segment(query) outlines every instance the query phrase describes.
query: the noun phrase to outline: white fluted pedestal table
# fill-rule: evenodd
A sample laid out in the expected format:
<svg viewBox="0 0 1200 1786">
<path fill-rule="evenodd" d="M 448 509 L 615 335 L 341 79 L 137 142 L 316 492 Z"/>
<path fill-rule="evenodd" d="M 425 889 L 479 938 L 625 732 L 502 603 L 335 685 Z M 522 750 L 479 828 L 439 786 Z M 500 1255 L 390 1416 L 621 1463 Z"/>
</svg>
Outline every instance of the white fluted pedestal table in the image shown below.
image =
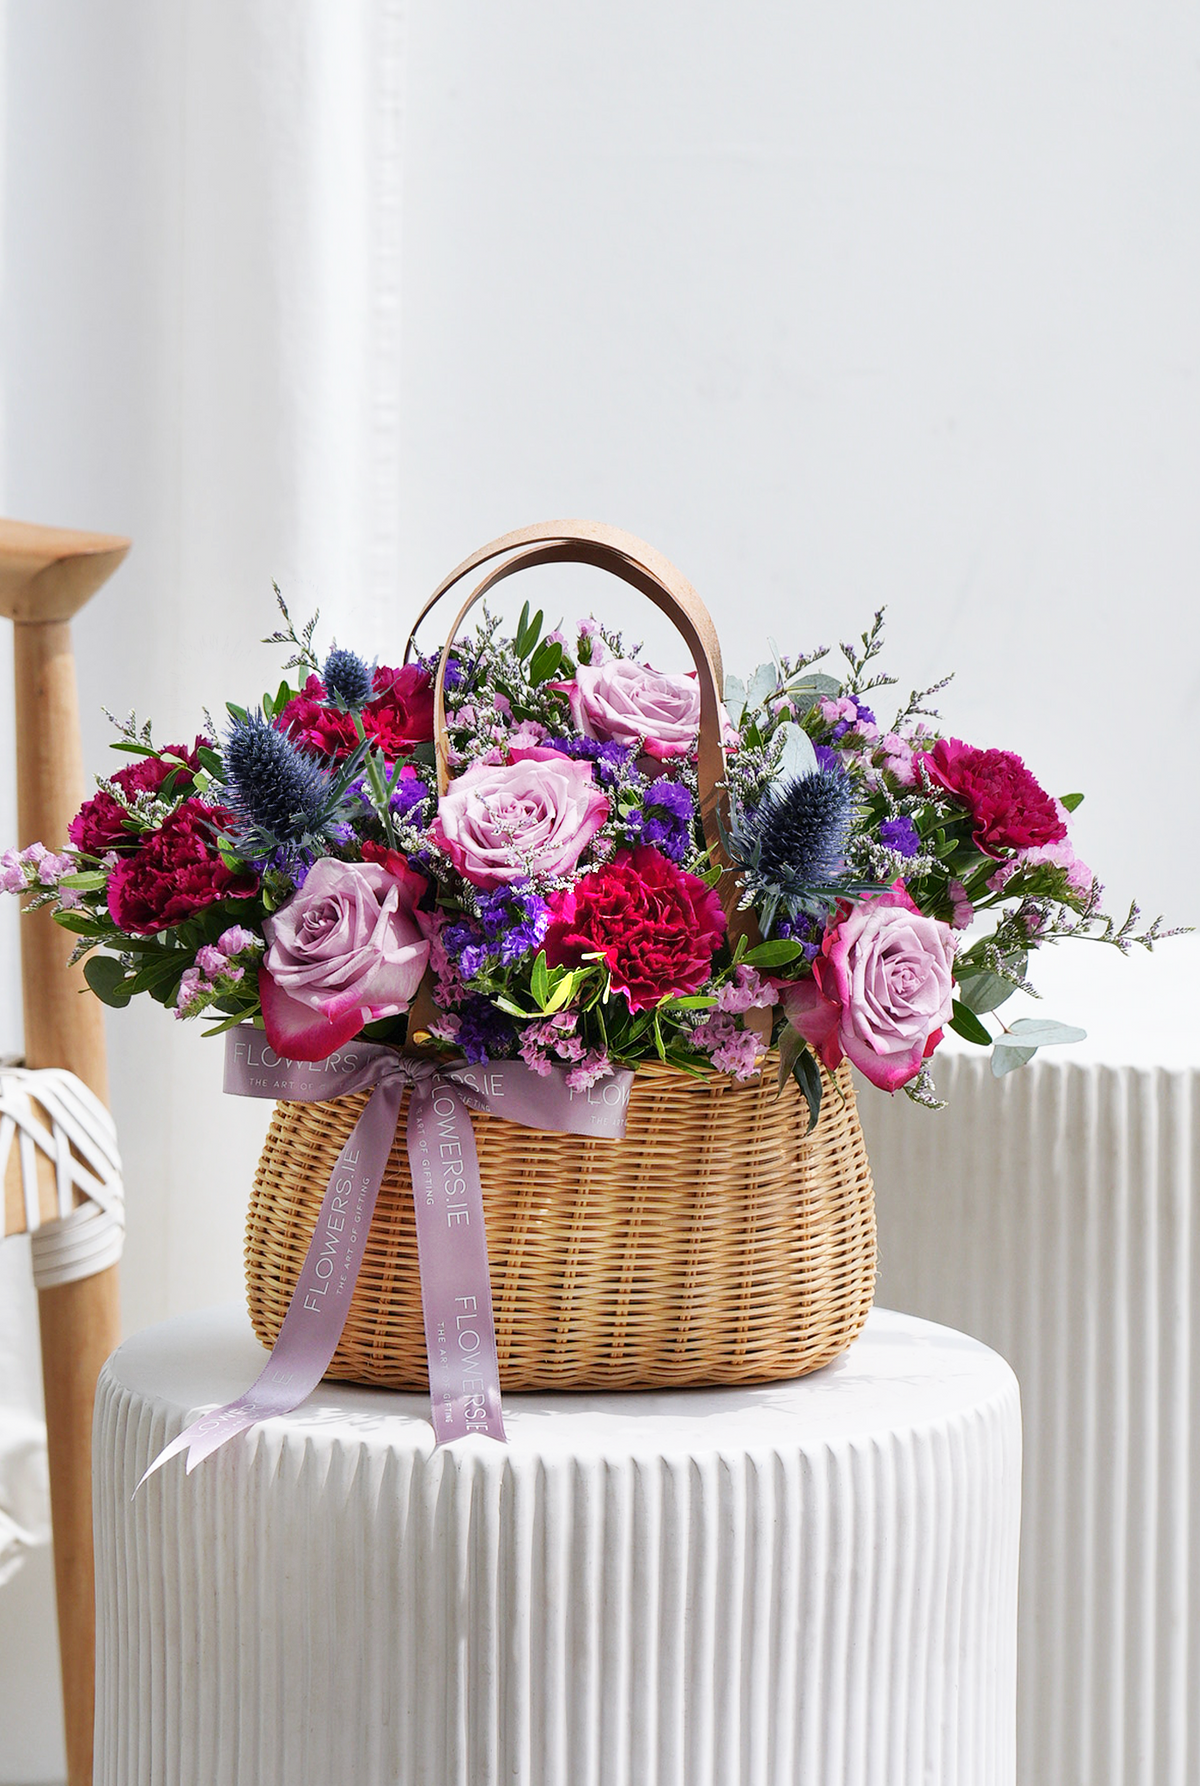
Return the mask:
<svg viewBox="0 0 1200 1786">
<path fill-rule="evenodd" d="M 186 1476 L 177 1459 L 129 1500 L 145 1465 L 198 1409 L 229 1399 L 252 1379 L 263 1357 L 238 1309 L 179 1318 L 128 1340 L 104 1369 L 97 1402 L 95 1463 L 99 1618 L 96 1786 L 762 1786 L 1013 1786 L 1020 1419 L 1015 1378 L 997 1354 L 950 1330 L 880 1310 L 843 1360 L 809 1378 L 758 1389 L 506 1398 L 507 1448 L 480 1437 L 436 1452 L 421 1398 L 325 1384 L 300 1413 L 261 1424 Z"/>
<path fill-rule="evenodd" d="M 1083 946 L 1044 951 L 1030 967 L 1043 1002 L 1014 998 L 1002 1015 L 1042 1015 L 1087 1028 L 1085 1043 L 1042 1051 L 1024 1069 L 995 1081 L 987 1055 L 949 1036 L 931 1063 L 947 1110 L 934 1114 L 870 1091 L 859 1097 L 878 1198 L 881 1292 L 889 1302 L 976 1334 L 1011 1360 L 1022 1385 L 1025 1439 L 1017 1776 L 1021 1786 L 1193 1786 L 1200 1784 L 1200 1152 L 1200 937 L 1183 937 L 1130 957 Z"/>
</svg>

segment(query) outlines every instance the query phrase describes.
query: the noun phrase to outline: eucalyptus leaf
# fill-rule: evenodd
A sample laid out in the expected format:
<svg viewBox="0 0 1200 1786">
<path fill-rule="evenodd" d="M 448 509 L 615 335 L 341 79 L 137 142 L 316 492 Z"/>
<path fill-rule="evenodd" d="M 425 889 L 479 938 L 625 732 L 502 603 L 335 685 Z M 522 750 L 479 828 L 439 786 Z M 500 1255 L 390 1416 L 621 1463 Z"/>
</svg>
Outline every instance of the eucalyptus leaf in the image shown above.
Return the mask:
<svg viewBox="0 0 1200 1786">
<path fill-rule="evenodd" d="M 823 673 L 813 672 L 787 685 L 787 694 L 794 711 L 800 716 L 807 712 L 822 698 L 837 698 L 841 692 L 841 685 L 835 678 Z"/>
<path fill-rule="evenodd" d="M 745 680 L 730 674 L 726 676 L 724 688 L 724 700 L 731 717 L 735 720 L 739 720 L 746 707 L 747 691 Z"/>
<path fill-rule="evenodd" d="M 1018 1047 L 997 1043 L 993 1049 L 992 1060 L 992 1072 L 994 1077 L 999 1078 L 1027 1063 L 1037 1052 L 1036 1047 Z"/>
<path fill-rule="evenodd" d="M 1049 1045 L 1073 1043 L 1086 1039 L 1086 1030 L 1047 1019 L 1031 1018 L 1021 1018 L 1007 1026 L 1007 1035 L 1017 1040 L 1022 1047 L 1041 1047 Z"/>
<path fill-rule="evenodd" d="M 957 986 L 958 1001 L 970 1011 L 980 1015 L 996 1009 L 1019 989 L 1010 981 L 985 969 L 972 974 L 964 974 Z M 1005 964 L 1015 974 L 1023 979 L 1027 966 L 1027 955 L 1023 953 L 1006 957 Z"/>
<path fill-rule="evenodd" d="M 779 685 L 777 670 L 773 663 L 758 665 L 751 678 L 747 689 L 746 706 L 752 710 L 758 708 L 771 695 L 777 691 Z"/>
<path fill-rule="evenodd" d="M 814 747 L 806 732 L 798 725 L 788 720 L 778 728 L 774 738 L 783 740 L 783 749 L 775 780 L 780 783 L 789 782 L 816 772 L 818 765 Z"/>
</svg>

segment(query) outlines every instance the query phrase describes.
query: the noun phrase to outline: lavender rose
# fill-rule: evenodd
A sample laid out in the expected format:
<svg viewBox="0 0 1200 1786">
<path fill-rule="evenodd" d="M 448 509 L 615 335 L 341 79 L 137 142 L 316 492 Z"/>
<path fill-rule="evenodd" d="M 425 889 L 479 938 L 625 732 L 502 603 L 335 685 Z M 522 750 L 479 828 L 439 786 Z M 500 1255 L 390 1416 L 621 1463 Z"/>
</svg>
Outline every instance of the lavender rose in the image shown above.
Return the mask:
<svg viewBox="0 0 1200 1786">
<path fill-rule="evenodd" d="M 479 887 L 495 887 L 521 878 L 564 875 L 574 866 L 608 814 L 609 803 L 594 781 L 592 763 L 568 759 L 556 751 L 537 746 L 513 752 L 514 761 L 506 765 L 475 764 L 457 778 L 440 801 L 430 835 L 468 881 Z"/>
<path fill-rule="evenodd" d="M 417 923 L 414 907 L 426 883 L 396 856 L 388 869 L 372 862 L 350 863 L 328 857 L 317 860 L 299 891 L 262 926 L 269 946 L 260 971 L 260 993 L 268 1041 L 279 1054 L 302 1060 L 319 1060 L 354 1037 L 365 1023 L 406 1011 L 426 968 L 430 948 Z"/>
<path fill-rule="evenodd" d="M 951 1014 L 954 937 L 949 925 L 921 914 L 899 882 L 887 892 L 858 904 L 840 907 L 838 921 L 828 926 L 810 978 L 787 987 L 781 995 L 788 1018 L 832 1072 L 846 1055 L 873 1084 L 892 1093 L 917 1075 L 925 1058 L 932 1053 Z"/>
<path fill-rule="evenodd" d="M 598 664 L 580 665 L 569 691 L 574 724 L 588 737 L 630 746 L 643 742 L 646 753 L 660 760 L 690 754 L 695 747 L 700 721 L 700 693 L 695 676 L 658 673 L 633 660 L 614 659 Z"/>
</svg>

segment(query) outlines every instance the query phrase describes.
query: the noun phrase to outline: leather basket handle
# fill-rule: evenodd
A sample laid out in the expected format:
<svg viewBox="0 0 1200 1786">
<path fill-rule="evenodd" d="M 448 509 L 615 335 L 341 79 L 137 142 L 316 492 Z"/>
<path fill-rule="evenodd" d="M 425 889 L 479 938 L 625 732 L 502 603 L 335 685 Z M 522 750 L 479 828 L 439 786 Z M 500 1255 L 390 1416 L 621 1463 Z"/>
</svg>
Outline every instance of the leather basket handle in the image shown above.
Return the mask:
<svg viewBox="0 0 1200 1786">
<path fill-rule="evenodd" d="M 721 842 L 716 813 L 724 803 L 725 762 L 721 738 L 721 655 L 712 620 L 698 595 L 679 571 L 653 548 L 629 534 L 603 524 L 584 521 L 563 521 L 532 525 L 497 539 L 468 558 L 440 585 L 418 614 L 405 648 L 405 662 L 410 658 L 418 628 L 437 602 L 469 573 L 498 558 L 506 558 L 479 581 L 457 611 L 440 658 L 435 684 L 435 743 L 440 791 L 449 785 L 449 746 L 444 699 L 445 670 L 450 651 L 471 608 L 496 585 L 522 570 L 550 562 L 588 563 L 610 572 L 648 597 L 678 630 L 692 655 L 700 696 L 700 721 L 697 745 L 701 818 L 706 841 L 722 866 L 731 867 Z M 730 886 L 730 902 L 736 904 L 737 888 Z"/>
</svg>

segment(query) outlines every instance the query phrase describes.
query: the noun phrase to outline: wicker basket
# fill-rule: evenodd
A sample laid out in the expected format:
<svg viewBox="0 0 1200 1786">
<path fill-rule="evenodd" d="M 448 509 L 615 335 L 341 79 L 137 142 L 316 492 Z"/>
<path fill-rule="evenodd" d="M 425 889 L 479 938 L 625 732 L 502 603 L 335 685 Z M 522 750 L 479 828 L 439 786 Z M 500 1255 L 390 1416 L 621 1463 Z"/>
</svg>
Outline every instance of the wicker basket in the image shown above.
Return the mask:
<svg viewBox="0 0 1200 1786">
<path fill-rule="evenodd" d="M 876 1250 L 871 1179 L 849 1076 L 844 1065 L 813 1134 L 806 1137 L 807 1110 L 791 1078 L 778 1096 L 774 1056 L 758 1082 L 746 1088 L 714 1074 L 700 1079 L 656 1062 L 640 1067 L 631 1092 L 623 1143 L 531 1130 L 489 1115 L 474 1114 L 502 1385 L 505 1390 L 674 1386 L 777 1380 L 816 1369 L 844 1351 L 862 1328 L 874 1293 Z M 499 557 L 457 612 L 435 682 L 435 740 L 441 788 L 450 777 L 442 682 L 447 658 L 469 609 L 500 580 L 530 566 L 562 562 L 594 563 L 640 590 L 673 620 L 692 653 L 700 692 L 698 767 L 701 819 L 713 856 L 725 862 L 718 816 L 724 780 L 720 717 L 721 657 L 711 620 L 690 584 L 653 549 L 615 530 L 583 521 L 525 528 L 477 552 L 445 580 L 418 617 L 413 633 L 434 604 L 465 575 Z M 273 1345 L 288 1306 L 332 1167 L 366 1100 L 362 1094 L 320 1104 L 279 1104 L 255 1179 L 246 1246 L 249 1313 L 260 1340 Z M 428 1383 L 413 1202 L 406 1150 L 401 1139 L 392 1150 L 342 1337 L 328 1374 L 344 1380 L 417 1390 Z M 731 937 L 754 932 L 752 915 L 737 911 L 737 880 L 729 873 L 723 888 Z M 409 1029 L 420 1032 L 423 1000 L 419 994 Z"/>
<path fill-rule="evenodd" d="M 877 1256 L 871 1178 L 848 1072 L 840 1070 L 845 1103 L 829 1093 L 814 1135 L 803 1135 L 808 1113 L 792 1080 L 777 1099 L 772 1064 L 752 1088 L 702 1080 L 654 1062 L 638 1071 L 631 1094 L 624 1143 L 532 1131 L 489 1115 L 473 1115 L 481 1173 L 502 1385 L 505 1390 L 640 1387 L 769 1381 L 813 1371 L 839 1354 L 858 1335 L 871 1305 Z M 246 1239 L 250 1319 L 263 1344 L 275 1343 L 334 1162 L 365 1102 L 365 1093 L 322 1104 L 278 1104 L 256 1176 Z M 345 1380 L 417 1390 L 427 1382 L 412 1191 L 402 1123 L 384 1179 L 344 1331 L 328 1375 Z"/>
</svg>

